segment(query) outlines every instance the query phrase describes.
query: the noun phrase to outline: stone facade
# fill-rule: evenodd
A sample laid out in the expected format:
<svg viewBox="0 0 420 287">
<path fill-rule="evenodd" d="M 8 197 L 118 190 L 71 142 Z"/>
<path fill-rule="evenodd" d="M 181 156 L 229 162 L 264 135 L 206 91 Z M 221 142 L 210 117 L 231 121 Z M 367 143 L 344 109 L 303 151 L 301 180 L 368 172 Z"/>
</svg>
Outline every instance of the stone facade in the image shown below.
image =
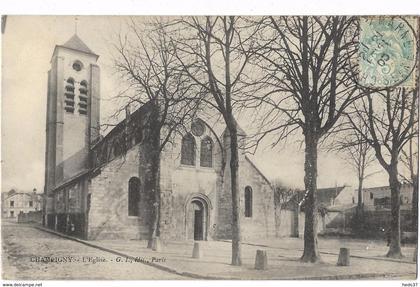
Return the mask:
<svg viewBox="0 0 420 287">
<path fill-rule="evenodd" d="M 12 190 L 8 192 L 4 192 L 1 194 L 2 200 L 1 208 L 2 212 L 2 218 L 5 219 L 17 220 L 20 213 L 26 214 L 30 212 L 41 211 L 43 202 L 43 195 L 35 192 L 17 192 Z"/>
<path fill-rule="evenodd" d="M 59 231 L 92 240 L 120 238 L 131 239 L 148 239 L 150 230 L 154 198 L 149 184 L 151 165 L 150 153 L 157 148 L 151 144 L 149 134 L 150 128 L 150 104 L 144 105 L 131 114 L 128 110 L 127 117 L 117 125 L 103 138 L 91 131 L 99 126 L 98 118 L 99 114 L 99 74 L 91 61 L 97 56 L 93 52 L 87 60 L 79 55 L 90 51 L 80 43 L 80 39 L 75 42 L 83 51 L 63 48 L 66 53 L 61 52 L 63 63 L 71 63 L 77 58 L 90 63 L 90 91 L 86 118 L 79 119 L 84 128 L 76 126 L 73 118 L 80 115 L 62 115 L 62 126 L 59 130 L 56 124 L 48 122 L 47 135 L 46 170 L 46 207 L 44 211 L 46 225 Z M 197 119 L 185 134 L 176 136 L 163 150 L 160 157 L 159 181 L 160 185 L 160 236 L 162 240 L 207 240 L 231 238 L 231 203 L 229 138 L 225 133 L 218 135 L 201 119 Z M 275 235 L 273 191 L 267 179 L 241 151 L 239 162 L 239 182 L 242 234 L 244 240 L 257 237 L 269 237 Z M 54 109 L 48 108 L 48 119 L 57 119 L 56 113 L 62 113 L 62 107 L 57 104 L 62 96 L 50 88 L 48 105 L 55 104 Z M 244 144 L 245 134 L 239 127 L 239 144 Z M 68 75 L 54 71 L 55 78 L 65 79 Z M 187 155 L 186 148 L 190 148 Z"/>
</svg>

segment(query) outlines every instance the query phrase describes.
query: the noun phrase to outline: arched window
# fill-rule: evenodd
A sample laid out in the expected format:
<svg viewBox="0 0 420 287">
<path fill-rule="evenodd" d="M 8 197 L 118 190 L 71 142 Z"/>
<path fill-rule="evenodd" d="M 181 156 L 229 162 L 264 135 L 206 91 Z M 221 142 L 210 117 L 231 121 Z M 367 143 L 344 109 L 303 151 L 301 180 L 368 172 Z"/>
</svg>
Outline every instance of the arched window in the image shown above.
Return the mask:
<svg viewBox="0 0 420 287">
<path fill-rule="evenodd" d="M 128 215 L 131 216 L 139 216 L 139 212 L 140 192 L 140 182 L 139 178 L 135 177 L 131 177 L 129 181 L 128 194 Z"/>
<path fill-rule="evenodd" d="M 80 83 L 79 94 L 79 113 L 83 115 L 86 115 L 87 113 L 88 95 L 88 91 L 87 82 L 84 80 L 83 79 Z"/>
<path fill-rule="evenodd" d="M 201 141 L 200 152 L 200 166 L 205 167 L 212 167 L 212 157 L 213 147 L 213 143 L 210 137 L 206 137 Z"/>
<path fill-rule="evenodd" d="M 70 85 L 74 86 L 74 79 L 70 77 L 67 79 L 67 83 L 72 84 Z"/>
<path fill-rule="evenodd" d="M 65 97 L 64 102 L 65 100 L 65 105 L 64 107 L 65 111 L 69 113 L 73 113 L 74 111 L 74 103 L 75 105 L 74 96 L 74 79 L 70 77 L 70 78 L 67 79 L 65 87 L 65 93 L 64 91 Z"/>
<path fill-rule="evenodd" d="M 195 141 L 194 137 L 190 134 L 185 135 L 182 140 L 181 153 L 181 164 L 188 165 L 195 165 Z"/>
<path fill-rule="evenodd" d="M 245 195 L 244 193 L 245 201 L 245 217 L 252 217 L 252 200 L 253 202 L 252 188 L 249 186 L 248 185 L 245 189 Z"/>
</svg>

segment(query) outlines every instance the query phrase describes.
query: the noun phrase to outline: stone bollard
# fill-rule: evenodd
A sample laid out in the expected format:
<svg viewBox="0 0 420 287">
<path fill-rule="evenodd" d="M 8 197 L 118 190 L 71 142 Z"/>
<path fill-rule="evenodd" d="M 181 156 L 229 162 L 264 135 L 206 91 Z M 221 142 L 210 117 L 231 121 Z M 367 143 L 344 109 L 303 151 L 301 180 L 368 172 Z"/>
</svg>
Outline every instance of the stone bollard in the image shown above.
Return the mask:
<svg viewBox="0 0 420 287">
<path fill-rule="evenodd" d="M 264 250 L 258 250 L 256 251 L 255 268 L 257 270 L 266 270 L 268 265 L 267 258 L 267 252 Z"/>
<path fill-rule="evenodd" d="M 350 264 L 350 250 L 347 248 L 340 248 L 339 256 L 338 259 L 337 266 L 349 266 Z"/>
<path fill-rule="evenodd" d="M 202 250 L 199 242 L 194 242 L 193 252 L 192 254 L 192 258 L 196 258 L 197 259 L 202 258 L 203 254 L 202 255 Z"/>
<path fill-rule="evenodd" d="M 152 243 L 152 249 L 153 251 L 157 251 L 160 252 L 161 250 L 161 243 L 159 238 L 157 237 L 155 238 L 153 238 Z"/>
</svg>

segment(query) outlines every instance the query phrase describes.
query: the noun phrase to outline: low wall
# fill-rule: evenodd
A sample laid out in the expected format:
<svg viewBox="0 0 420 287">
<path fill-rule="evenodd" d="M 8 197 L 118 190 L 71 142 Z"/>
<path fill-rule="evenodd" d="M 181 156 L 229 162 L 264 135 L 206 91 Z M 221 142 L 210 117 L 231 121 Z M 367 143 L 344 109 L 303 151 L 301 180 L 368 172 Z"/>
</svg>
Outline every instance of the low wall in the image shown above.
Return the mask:
<svg viewBox="0 0 420 287">
<path fill-rule="evenodd" d="M 42 223 L 42 211 L 30 211 L 27 213 L 23 213 L 23 212 L 18 214 L 17 221 L 19 223 L 28 223 L 33 222 L 38 223 Z"/>
<path fill-rule="evenodd" d="M 294 216 L 295 211 L 285 209 L 283 210 L 276 210 L 276 237 L 290 237 L 294 235 L 294 224 L 298 224 L 298 228 L 299 236 L 303 236 L 304 232 L 305 224 L 305 212 L 299 212 L 297 222 L 295 222 L 296 217 Z M 318 222 L 317 229 L 318 233 L 325 231 L 326 226 L 329 222 L 333 220 L 336 215 L 327 213 L 322 219 L 322 216 L 318 215 Z"/>
<path fill-rule="evenodd" d="M 360 227 L 361 236 L 373 238 L 384 238 L 386 231 L 390 228 L 391 220 L 391 211 L 386 209 L 382 210 L 365 210 L 363 213 L 363 222 L 356 222 L 355 211 L 337 212 L 331 221 L 326 226 L 329 231 L 333 230 L 342 233 L 348 233 L 357 232 L 358 227 Z M 411 221 L 411 210 L 401 210 L 400 212 L 401 232 L 412 232 Z"/>
</svg>

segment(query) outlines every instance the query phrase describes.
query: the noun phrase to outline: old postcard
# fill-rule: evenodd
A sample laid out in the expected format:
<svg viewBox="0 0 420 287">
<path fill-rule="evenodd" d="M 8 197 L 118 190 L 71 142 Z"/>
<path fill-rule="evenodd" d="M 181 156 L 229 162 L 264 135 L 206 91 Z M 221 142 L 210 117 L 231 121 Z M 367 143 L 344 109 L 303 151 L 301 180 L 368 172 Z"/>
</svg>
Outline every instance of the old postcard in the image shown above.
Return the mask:
<svg viewBox="0 0 420 287">
<path fill-rule="evenodd" d="M 2 191 L 1 195 L 2 279 L 5 283 L 19 280 L 221 280 L 417 280 L 418 182 L 419 17 L 398 15 L 216 16 L 6 16 L 2 17 Z"/>
</svg>

